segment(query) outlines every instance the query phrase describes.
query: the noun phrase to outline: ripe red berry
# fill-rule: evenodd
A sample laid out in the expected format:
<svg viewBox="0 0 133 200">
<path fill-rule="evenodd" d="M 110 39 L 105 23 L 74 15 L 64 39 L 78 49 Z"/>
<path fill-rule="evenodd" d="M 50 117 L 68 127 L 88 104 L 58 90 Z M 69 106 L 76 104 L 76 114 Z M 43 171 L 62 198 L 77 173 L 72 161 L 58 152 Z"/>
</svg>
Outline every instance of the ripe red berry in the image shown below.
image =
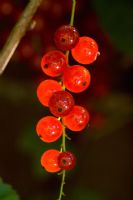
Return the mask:
<svg viewBox="0 0 133 200">
<path fill-rule="evenodd" d="M 82 64 L 89 64 L 95 61 L 97 57 L 98 53 L 98 46 L 95 40 L 89 37 L 87 37 L 83 36 L 85 37 L 81 37 L 80 36 L 79 41 L 75 47 L 71 50 L 73 58 L 78 62 Z"/>
<path fill-rule="evenodd" d="M 60 168 L 58 164 L 58 157 L 60 153 L 58 150 L 50 149 L 51 150 L 46 150 L 48 151 L 44 152 L 41 158 L 41 164 L 43 168 L 45 168 L 46 171 L 51 172 L 57 172 L 61 169 Z"/>
<path fill-rule="evenodd" d="M 90 84 L 90 82 L 91 78 L 90 73 L 85 67 L 79 65 L 75 65 L 70 67 L 64 71 L 63 80 L 63 82 L 65 86 L 68 90 L 72 92 L 77 93 L 81 92 L 87 89 L 87 88 Z"/>
<path fill-rule="evenodd" d="M 76 163 L 76 159 L 73 153 L 72 153 L 68 151 L 64 152 L 63 152 L 59 154 L 58 159 L 58 163 L 59 167 L 63 170 L 67 170 L 72 169 L 74 168 Z"/>
<path fill-rule="evenodd" d="M 41 63 L 41 67 L 44 73 L 48 75 L 48 76 L 55 77 L 60 76 L 63 72 L 64 70 L 67 66 L 67 61 L 66 56 L 61 52 L 56 50 L 52 50 L 54 51 L 51 51 L 45 54 L 42 58 Z"/>
<path fill-rule="evenodd" d="M 9 18 L 13 17 L 11 15 L 13 14 L 15 9 L 13 4 L 14 3 L 9 0 L 3 0 L 5 1 L 1 1 L 0 6 L 0 15 L 9 16 L 11 17 Z"/>
<path fill-rule="evenodd" d="M 74 106 L 70 113 L 64 117 L 63 118 L 63 122 L 65 126 L 69 129 L 73 131 L 80 131 L 84 129 L 87 125 L 90 119 L 90 116 L 88 112 L 84 107 L 78 106 Z"/>
<path fill-rule="evenodd" d="M 53 93 L 57 91 L 61 91 L 62 89 L 61 85 L 56 81 L 55 80 L 47 79 L 49 80 L 42 81 L 39 85 L 37 89 L 37 96 L 39 100 L 44 106 L 48 106 L 48 104 L 49 100 Z"/>
<path fill-rule="evenodd" d="M 37 133 L 41 140 L 43 140 L 45 142 L 53 142 L 60 138 L 62 134 L 62 125 L 60 121 L 56 118 L 52 116 L 45 116 L 47 117 L 43 117 L 42 120 L 41 118 L 37 124 L 36 129 Z"/>
<path fill-rule="evenodd" d="M 72 109 L 74 105 L 74 99 L 73 97 L 69 92 L 65 91 L 58 91 L 54 93 L 53 94 L 50 99 L 49 102 L 49 107 L 52 114 L 58 117 L 61 117 L 67 115 Z"/>
<path fill-rule="evenodd" d="M 18 53 L 19 59 L 25 60 L 28 59 L 30 59 L 28 60 L 32 59 L 35 54 L 35 49 L 33 47 L 32 41 L 31 40 L 27 38 L 28 39 L 24 39 L 18 48 Z"/>
<path fill-rule="evenodd" d="M 64 50 L 69 50 L 73 48 L 74 48 L 77 43 L 79 39 L 79 34 L 75 27 L 74 27 L 70 25 L 64 25 L 60 27 L 56 30 L 54 37 L 54 40 L 57 47 L 58 48 L 61 50 L 66 51 Z"/>
</svg>

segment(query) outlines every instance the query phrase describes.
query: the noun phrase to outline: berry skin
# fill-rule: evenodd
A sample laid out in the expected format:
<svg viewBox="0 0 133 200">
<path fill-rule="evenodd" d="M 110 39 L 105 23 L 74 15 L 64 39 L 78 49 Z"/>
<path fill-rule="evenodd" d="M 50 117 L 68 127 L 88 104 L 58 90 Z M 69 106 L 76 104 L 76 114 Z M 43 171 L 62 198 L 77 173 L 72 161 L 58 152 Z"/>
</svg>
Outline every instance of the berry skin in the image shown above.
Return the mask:
<svg viewBox="0 0 133 200">
<path fill-rule="evenodd" d="M 74 27 L 70 25 L 64 25 L 60 27 L 56 30 L 54 37 L 54 40 L 56 45 L 58 49 L 65 51 L 66 50 L 70 50 L 75 47 L 75 46 L 78 42 L 79 38 L 79 34 L 75 27 Z"/>
<path fill-rule="evenodd" d="M 84 107 L 78 106 L 75 105 L 71 111 L 67 116 L 63 117 L 63 122 L 65 126 L 69 129 L 73 131 L 80 131 L 84 129 L 87 125 L 90 119 L 90 116 L 88 112 Z"/>
<path fill-rule="evenodd" d="M 73 153 L 72 153 L 68 151 L 64 152 L 63 152 L 59 154 L 58 159 L 58 164 L 61 169 L 62 170 L 66 170 L 73 169 L 74 168 L 76 163 L 76 159 Z"/>
<path fill-rule="evenodd" d="M 41 158 L 41 164 L 44 169 L 49 172 L 56 172 L 60 171 L 60 168 L 58 164 L 58 157 L 60 153 L 58 150 L 50 149 L 51 150 L 46 150 L 48 151 L 44 152 Z"/>
<path fill-rule="evenodd" d="M 62 75 L 62 74 L 64 70 L 67 66 L 67 61 L 66 56 L 61 52 L 56 50 L 52 50 L 54 51 L 51 51 L 45 54 L 42 58 L 41 63 L 41 67 L 44 73 L 48 75 L 48 76 L 55 77 Z"/>
<path fill-rule="evenodd" d="M 72 66 L 68 68 L 64 71 L 63 80 L 63 82 L 65 86 L 68 90 L 72 92 L 77 93 L 81 92 L 87 89 L 87 88 L 90 84 L 90 82 L 91 78 L 90 73 L 85 67 L 79 65 L 75 65 L 73 66 Z"/>
<path fill-rule="evenodd" d="M 37 96 L 39 100 L 44 106 L 48 106 L 48 104 L 49 100 L 53 93 L 57 91 L 61 91 L 62 89 L 61 85 L 56 81 L 55 80 L 47 79 L 49 80 L 42 81 L 39 85 L 37 89 Z"/>
<path fill-rule="evenodd" d="M 98 50 L 98 46 L 95 40 L 89 37 L 83 36 L 85 37 L 81 37 L 80 36 L 79 41 L 75 47 L 71 50 L 73 58 L 78 62 L 82 64 L 89 64 L 95 61 L 97 57 L 98 53 L 99 54 Z"/>
<path fill-rule="evenodd" d="M 42 141 L 49 143 L 49 142 L 53 142 L 60 138 L 62 134 L 62 125 L 60 121 L 56 118 L 52 116 L 45 116 L 47 117 L 43 117 L 42 120 L 41 118 L 37 124 L 36 129 L 38 135 Z"/>
<path fill-rule="evenodd" d="M 49 107 L 52 114 L 58 117 L 61 117 L 67 115 L 72 109 L 74 105 L 74 99 L 73 97 L 69 92 L 65 91 L 58 91 L 54 93 L 53 94 L 50 99 L 49 102 Z"/>
</svg>

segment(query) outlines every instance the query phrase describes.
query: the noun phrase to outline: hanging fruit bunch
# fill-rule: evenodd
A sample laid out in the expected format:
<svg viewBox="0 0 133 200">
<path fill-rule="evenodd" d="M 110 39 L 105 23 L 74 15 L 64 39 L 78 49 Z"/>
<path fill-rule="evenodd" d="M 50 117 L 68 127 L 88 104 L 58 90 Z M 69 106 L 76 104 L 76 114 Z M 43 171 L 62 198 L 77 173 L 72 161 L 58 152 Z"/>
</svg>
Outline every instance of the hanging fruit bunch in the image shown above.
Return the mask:
<svg viewBox="0 0 133 200">
<path fill-rule="evenodd" d="M 86 67 L 81 65 L 87 65 L 94 62 L 99 54 L 98 50 L 98 46 L 95 40 L 91 38 L 86 36 L 80 37 L 80 36 L 77 30 L 73 25 L 74 19 L 74 15 L 76 2 L 73 0 L 72 12 L 71 17 L 70 24 L 59 27 L 56 31 L 54 35 L 54 39 L 57 50 L 53 50 L 43 55 L 41 62 L 41 67 L 43 72 L 51 78 L 48 79 L 41 82 L 37 88 L 37 96 L 39 100 L 42 105 L 48 107 L 52 115 L 46 116 L 39 120 L 36 126 L 36 131 L 41 140 L 45 142 L 50 143 L 55 141 L 62 137 L 62 142 L 60 150 L 50 149 L 43 153 L 41 160 L 41 164 L 44 169 L 49 172 L 57 172 L 61 171 L 62 179 L 59 197 L 58 199 L 61 200 L 63 195 L 63 187 L 65 179 L 66 170 L 74 169 L 76 162 L 76 158 L 74 154 L 66 149 L 66 138 L 68 137 L 66 133 L 66 127 L 72 131 L 81 131 L 88 125 L 90 118 L 89 113 L 86 108 L 76 104 L 75 100 L 70 92 L 75 93 L 79 93 L 85 91 L 89 87 L 91 80 L 91 76 L 89 71 Z M 71 51 L 72 57 L 80 64 L 73 65 L 71 66 L 69 62 L 69 54 Z M 60 81 L 55 80 L 53 79 L 60 76 Z"/>
</svg>

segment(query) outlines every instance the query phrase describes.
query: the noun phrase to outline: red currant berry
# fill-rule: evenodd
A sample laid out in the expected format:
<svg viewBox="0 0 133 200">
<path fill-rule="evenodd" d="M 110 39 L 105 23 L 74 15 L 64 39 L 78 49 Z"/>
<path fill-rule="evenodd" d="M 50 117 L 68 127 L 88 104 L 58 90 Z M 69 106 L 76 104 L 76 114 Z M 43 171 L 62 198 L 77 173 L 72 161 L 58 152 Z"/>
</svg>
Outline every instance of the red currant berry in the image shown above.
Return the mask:
<svg viewBox="0 0 133 200">
<path fill-rule="evenodd" d="M 72 92 L 77 93 L 81 92 L 87 89 L 87 88 L 90 84 L 90 82 L 91 78 L 90 73 L 85 67 L 79 65 L 75 65 L 70 67 L 64 71 L 63 80 L 63 82 L 65 86 L 68 90 Z"/>
<path fill-rule="evenodd" d="M 58 163 L 59 167 L 63 170 L 67 170 L 72 169 L 74 168 L 76 163 L 76 159 L 73 153 L 72 153 L 68 151 L 64 152 L 63 152 L 59 154 L 58 159 Z"/>
<path fill-rule="evenodd" d="M 65 126 L 69 129 L 73 131 L 80 131 L 84 129 L 87 125 L 90 119 L 90 116 L 88 112 L 84 107 L 78 106 L 74 106 L 70 113 L 67 116 L 63 117 L 63 122 Z"/>
<path fill-rule="evenodd" d="M 47 116 L 39 120 L 39 122 L 37 124 L 36 129 L 37 133 L 41 140 L 43 140 L 45 142 L 53 142 L 60 138 L 60 137 L 62 134 L 62 125 L 60 121 L 56 118 L 52 116 Z"/>
<path fill-rule="evenodd" d="M 55 77 L 60 76 L 63 72 L 64 70 L 67 66 L 67 61 L 66 56 L 61 52 L 56 50 L 52 50 L 54 51 L 51 51 L 46 54 L 42 57 L 41 63 L 41 67 L 44 73 L 48 75 L 48 76 Z"/>
<path fill-rule="evenodd" d="M 57 47 L 58 48 L 61 50 L 66 51 L 64 50 L 69 50 L 73 48 L 74 48 L 77 43 L 79 39 L 79 34 L 75 27 L 74 27 L 70 25 L 64 25 L 60 27 L 56 30 L 54 37 L 54 40 Z"/>
<path fill-rule="evenodd" d="M 9 0 L 5 0 L 1 2 L 0 5 L 0 15 L 9 16 L 12 14 L 13 14 L 14 10 L 14 6 L 12 2 Z"/>
<path fill-rule="evenodd" d="M 80 36 L 79 41 L 75 47 L 71 50 L 73 58 L 78 62 L 82 64 L 89 64 L 95 61 L 97 57 L 98 53 L 98 46 L 95 40 L 89 37 L 87 37 L 83 36 L 85 37 L 81 37 Z"/>
<path fill-rule="evenodd" d="M 54 80 L 49 80 L 51 79 L 43 81 L 39 84 L 39 85 L 37 89 L 37 96 L 39 100 L 44 106 L 48 106 L 48 104 L 49 100 L 53 93 L 57 91 L 61 91 L 62 89 L 61 85 L 56 81 Z"/>
<path fill-rule="evenodd" d="M 21 42 L 18 48 L 18 53 L 19 59 L 23 60 L 30 59 L 28 60 L 33 59 L 33 57 L 35 54 L 35 49 L 33 47 L 32 41 L 28 38 L 25 39 L 25 37 L 22 42 L 22 44 Z"/>
<path fill-rule="evenodd" d="M 58 150 L 50 149 L 52 150 L 46 150 L 48 151 L 44 152 L 41 158 L 41 164 L 43 168 L 45 168 L 46 171 L 51 172 L 57 172 L 61 169 L 60 168 L 58 164 L 58 157 L 60 153 Z"/>
<path fill-rule="evenodd" d="M 53 94 L 50 99 L 49 102 L 49 107 L 52 114 L 58 117 L 61 117 L 67 115 L 72 109 L 74 105 L 74 99 L 73 97 L 69 92 L 65 91 L 58 91 L 54 93 Z"/>
</svg>

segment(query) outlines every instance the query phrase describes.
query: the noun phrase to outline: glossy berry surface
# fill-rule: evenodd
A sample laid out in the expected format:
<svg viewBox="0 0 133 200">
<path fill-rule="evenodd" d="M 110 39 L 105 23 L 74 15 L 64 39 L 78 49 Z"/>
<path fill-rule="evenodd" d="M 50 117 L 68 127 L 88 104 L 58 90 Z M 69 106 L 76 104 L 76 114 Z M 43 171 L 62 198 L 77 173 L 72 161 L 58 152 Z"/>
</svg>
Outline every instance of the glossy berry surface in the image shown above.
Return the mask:
<svg viewBox="0 0 133 200">
<path fill-rule="evenodd" d="M 74 105 L 74 99 L 73 97 L 69 92 L 65 91 L 58 91 L 54 93 L 53 94 L 50 99 L 49 102 L 49 107 L 52 114 L 58 117 L 61 117 L 67 115 L 72 109 Z"/>
<path fill-rule="evenodd" d="M 72 153 L 68 151 L 64 152 L 63 152 L 59 154 L 58 159 L 58 163 L 59 167 L 63 170 L 67 170 L 72 169 L 74 168 L 76 163 L 76 159 L 73 153 Z"/>
<path fill-rule="evenodd" d="M 87 89 L 90 84 L 90 82 L 91 78 L 90 73 L 85 67 L 79 65 L 75 65 L 70 67 L 64 71 L 63 80 L 63 82 L 65 86 L 68 90 L 72 92 L 77 93 L 81 92 Z"/>
<path fill-rule="evenodd" d="M 82 64 L 89 64 L 95 61 L 97 57 L 98 53 L 98 46 L 95 40 L 89 37 L 81 37 L 80 36 L 79 41 L 75 47 L 71 50 L 73 58 L 78 62 Z"/>
<path fill-rule="evenodd" d="M 45 54 L 42 58 L 41 63 L 41 67 L 44 73 L 48 75 L 48 76 L 55 77 L 60 76 L 63 72 L 64 70 L 67 66 L 67 61 L 66 56 L 60 51 L 54 50 L 52 51 L 51 51 Z"/>
<path fill-rule="evenodd" d="M 60 168 L 58 164 L 58 157 L 60 153 L 58 150 L 50 149 L 51 150 L 46 150 L 48 151 L 44 152 L 41 158 L 41 164 L 44 169 L 49 172 L 57 172 L 61 169 Z"/>
<path fill-rule="evenodd" d="M 39 85 L 37 89 L 37 96 L 39 100 L 44 106 L 48 106 L 48 104 L 49 100 L 53 93 L 57 91 L 61 91 L 62 89 L 61 85 L 56 81 L 55 80 L 47 79 L 49 80 L 42 81 Z"/>
<path fill-rule="evenodd" d="M 52 116 L 45 116 L 47 117 L 43 117 L 42 120 L 41 118 L 37 124 L 36 129 L 37 133 L 41 140 L 43 140 L 45 142 L 53 142 L 60 138 L 62 134 L 62 125 L 60 121 L 56 118 Z"/>
<path fill-rule="evenodd" d="M 69 129 L 73 131 L 80 131 L 84 129 L 87 125 L 90 119 L 90 116 L 88 112 L 84 107 L 78 106 L 75 105 L 72 110 L 67 116 L 63 117 L 63 122 L 65 126 Z"/>
<path fill-rule="evenodd" d="M 58 49 L 65 51 L 66 50 L 70 50 L 75 47 L 75 46 L 77 43 L 79 39 L 79 34 L 75 27 L 74 27 L 70 25 L 64 25 L 60 27 L 56 30 L 54 37 L 54 40 L 56 45 Z"/>
</svg>

